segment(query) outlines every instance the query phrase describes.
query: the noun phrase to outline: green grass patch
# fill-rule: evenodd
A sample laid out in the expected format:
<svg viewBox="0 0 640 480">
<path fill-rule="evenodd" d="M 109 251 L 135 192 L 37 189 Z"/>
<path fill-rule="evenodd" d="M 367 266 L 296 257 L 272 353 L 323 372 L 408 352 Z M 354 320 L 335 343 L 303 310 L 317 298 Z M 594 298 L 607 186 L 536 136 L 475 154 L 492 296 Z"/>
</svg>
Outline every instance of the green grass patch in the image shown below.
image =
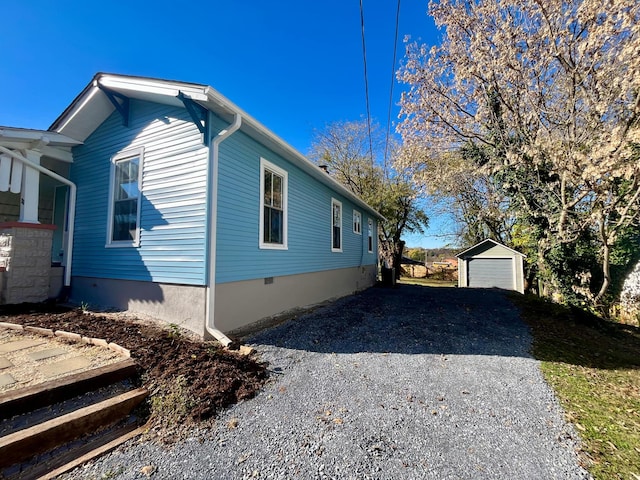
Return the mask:
<svg viewBox="0 0 640 480">
<path fill-rule="evenodd" d="M 409 284 L 426 286 L 435 287 L 453 287 L 457 285 L 457 280 L 453 281 L 449 280 L 440 280 L 425 278 L 401 277 L 398 283 L 405 284 Z"/>
<path fill-rule="evenodd" d="M 578 310 L 554 304 L 535 297 L 514 295 L 513 300 L 520 306 L 523 318 L 530 326 L 533 337 L 533 355 L 542 361 L 542 371 L 546 379 L 555 391 L 564 409 L 567 420 L 573 423 L 582 440 L 581 455 L 584 465 L 596 479 L 619 479 L 640 480 L 640 328 L 611 322 Z"/>
</svg>

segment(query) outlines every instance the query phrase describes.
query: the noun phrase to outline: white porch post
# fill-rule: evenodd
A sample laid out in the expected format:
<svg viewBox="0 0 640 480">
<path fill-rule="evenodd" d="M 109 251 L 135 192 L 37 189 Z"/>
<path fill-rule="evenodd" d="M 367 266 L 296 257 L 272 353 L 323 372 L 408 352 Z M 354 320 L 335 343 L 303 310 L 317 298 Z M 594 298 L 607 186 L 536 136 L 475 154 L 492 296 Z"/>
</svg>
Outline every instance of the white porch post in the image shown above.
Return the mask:
<svg viewBox="0 0 640 480">
<path fill-rule="evenodd" d="M 25 164 L 23 175 L 21 192 L 20 193 L 20 213 L 19 222 L 39 224 L 38 218 L 39 188 L 40 172 L 26 165 Z M 26 150 L 25 157 L 32 162 L 38 165 L 40 164 L 41 153 L 33 150 Z"/>
</svg>

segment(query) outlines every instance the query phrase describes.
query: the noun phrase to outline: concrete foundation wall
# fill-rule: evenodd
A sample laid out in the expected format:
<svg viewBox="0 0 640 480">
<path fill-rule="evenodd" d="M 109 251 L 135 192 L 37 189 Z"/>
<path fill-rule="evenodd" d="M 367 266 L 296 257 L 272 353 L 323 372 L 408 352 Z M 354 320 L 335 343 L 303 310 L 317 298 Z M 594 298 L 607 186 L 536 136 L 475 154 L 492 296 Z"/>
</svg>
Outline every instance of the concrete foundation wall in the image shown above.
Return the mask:
<svg viewBox="0 0 640 480">
<path fill-rule="evenodd" d="M 49 225 L 18 223 L 17 222 L 0 225 L 0 268 L 2 277 L 0 295 L 0 304 L 14 304 L 26 302 L 40 302 L 49 299 L 49 282 L 51 266 L 51 252 L 53 231 L 56 226 Z"/>
<path fill-rule="evenodd" d="M 176 324 L 193 331 L 199 335 L 204 336 L 204 323 L 206 292 L 206 288 L 201 286 L 165 284 L 137 281 L 82 277 L 73 277 L 70 300 L 76 303 L 88 303 L 91 307 L 110 308 L 148 315 L 167 322 Z"/>
<path fill-rule="evenodd" d="M 320 272 L 227 283 L 217 285 L 215 303 L 216 327 L 225 333 L 242 328 L 259 321 L 294 309 L 308 307 L 335 298 L 341 297 L 372 286 L 376 280 L 376 266 L 371 265 Z M 149 315 L 155 318 L 179 325 L 204 337 L 206 294 L 206 287 L 84 277 L 73 277 L 70 300 L 79 304 L 84 302 L 93 307 L 110 308 Z"/>
<path fill-rule="evenodd" d="M 266 318 L 298 308 L 308 307 L 331 299 L 348 295 L 371 286 L 376 282 L 376 265 L 368 265 L 327 271 L 218 284 L 216 288 L 215 309 L 216 327 L 224 332 L 229 332 L 246 326 Z"/>
</svg>

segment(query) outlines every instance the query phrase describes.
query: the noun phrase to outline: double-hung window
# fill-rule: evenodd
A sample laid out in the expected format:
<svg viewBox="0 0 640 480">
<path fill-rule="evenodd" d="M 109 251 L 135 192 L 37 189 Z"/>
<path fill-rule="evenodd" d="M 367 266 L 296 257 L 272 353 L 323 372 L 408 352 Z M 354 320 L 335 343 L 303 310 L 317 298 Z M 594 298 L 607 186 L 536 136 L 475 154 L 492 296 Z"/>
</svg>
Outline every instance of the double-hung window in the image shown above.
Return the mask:
<svg viewBox="0 0 640 480">
<path fill-rule="evenodd" d="M 368 237 L 368 251 L 369 253 L 373 253 L 373 221 L 372 219 L 368 219 L 368 229 L 367 233 Z"/>
<path fill-rule="evenodd" d="M 362 231 L 362 217 L 360 212 L 355 210 L 353 210 L 353 232 L 356 234 L 361 235 Z"/>
<path fill-rule="evenodd" d="M 332 207 L 332 252 L 342 252 L 342 203 L 335 199 L 332 199 L 331 205 Z"/>
<path fill-rule="evenodd" d="M 112 158 L 110 178 L 110 195 L 107 246 L 138 246 L 140 234 L 141 178 L 143 156 L 143 148 L 118 153 Z"/>
<path fill-rule="evenodd" d="M 273 249 L 287 249 L 287 199 L 288 175 L 286 171 L 280 168 L 264 159 L 261 159 L 260 166 L 261 173 L 260 196 L 261 200 L 260 225 L 260 248 Z"/>
</svg>

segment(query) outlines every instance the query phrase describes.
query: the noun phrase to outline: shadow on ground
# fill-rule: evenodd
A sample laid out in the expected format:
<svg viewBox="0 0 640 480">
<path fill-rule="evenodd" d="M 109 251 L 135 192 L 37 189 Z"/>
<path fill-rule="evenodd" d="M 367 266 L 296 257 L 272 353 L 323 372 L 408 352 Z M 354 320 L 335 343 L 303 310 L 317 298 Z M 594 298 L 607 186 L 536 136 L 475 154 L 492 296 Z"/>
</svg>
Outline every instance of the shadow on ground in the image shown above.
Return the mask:
<svg viewBox="0 0 640 480">
<path fill-rule="evenodd" d="M 546 361 L 558 362 L 592 368 L 605 369 L 640 369 L 640 328 L 604 319 L 575 307 L 568 307 L 552 303 L 534 296 L 510 296 L 520 309 L 522 318 L 530 327 L 534 337 L 533 352 L 536 358 Z"/>
<path fill-rule="evenodd" d="M 355 295 L 340 299 L 327 306 L 246 338 L 248 342 L 308 351 L 328 353 L 349 353 L 368 352 L 416 354 L 492 355 L 529 357 L 531 339 L 528 328 L 520 319 L 518 311 L 503 290 L 439 288 L 412 285 L 399 285 L 393 288 L 374 287 Z"/>
<path fill-rule="evenodd" d="M 347 353 L 370 352 L 410 354 L 493 355 L 531 358 L 533 350 L 537 359 L 606 369 L 627 368 L 640 368 L 640 329 L 603 320 L 597 317 L 539 300 L 496 289 L 441 288 L 412 285 L 399 285 L 393 288 L 374 287 L 358 294 L 337 300 L 329 305 L 247 338 L 247 342 L 324 353 Z M 536 349 L 532 350 L 532 331 L 536 340 Z"/>
</svg>

